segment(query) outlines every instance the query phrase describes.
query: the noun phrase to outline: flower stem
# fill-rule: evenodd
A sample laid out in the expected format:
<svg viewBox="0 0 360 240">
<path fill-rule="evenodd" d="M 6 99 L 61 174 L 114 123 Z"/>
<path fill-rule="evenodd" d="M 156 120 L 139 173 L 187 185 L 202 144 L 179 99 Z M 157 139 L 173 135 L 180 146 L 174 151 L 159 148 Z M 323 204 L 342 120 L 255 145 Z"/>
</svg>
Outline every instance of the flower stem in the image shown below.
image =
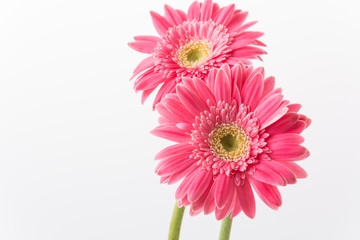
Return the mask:
<svg viewBox="0 0 360 240">
<path fill-rule="evenodd" d="M 222 220 L 221 228 L 220 233 L 219 240 L 229 240 L 230 238 L 230 234 L 232 223 L 232 218 L 230 218 L 230 213 L 227 217 Z"/>
<path fill-rule="evenodd" d="M 185 207 L 183 207 L 179 208 L 177 205 L 177 201 L 176 203 L 173 212 L 170 227 L 168 238 L 170 240 L 179 240 L 180 231 L 182 220 L 184 213 Z"/>
</svg>

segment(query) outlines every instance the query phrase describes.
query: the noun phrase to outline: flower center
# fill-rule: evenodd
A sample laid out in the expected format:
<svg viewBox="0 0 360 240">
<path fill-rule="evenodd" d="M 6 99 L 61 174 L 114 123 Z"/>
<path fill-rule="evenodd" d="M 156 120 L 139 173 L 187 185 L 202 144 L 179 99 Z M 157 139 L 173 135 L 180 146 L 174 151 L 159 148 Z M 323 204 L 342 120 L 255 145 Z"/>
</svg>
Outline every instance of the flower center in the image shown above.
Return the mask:
<svg viewBox="0 0 360 240">
<path fill-rule="evenodd" d="M 179 48 L 177 51 L 176 57 L 179 65 L 186 68 L 195 68 L 200 65 L 204 63 L 208 58 L 211 55 L 212 51 L 211 45 L 208 41 L 204 40 L 192 40 Z"/>
<path fill-rule="evenodd" d="M 244 130 L 235 124 L 222 124 L 210 133 L 210 142 L 211 148 L 214 154 L 226 161 L 236 162 L 247 156 L 249 153 L 250 143 L 251 143 L 250 139 L 246 134 Z"/>
</svg>

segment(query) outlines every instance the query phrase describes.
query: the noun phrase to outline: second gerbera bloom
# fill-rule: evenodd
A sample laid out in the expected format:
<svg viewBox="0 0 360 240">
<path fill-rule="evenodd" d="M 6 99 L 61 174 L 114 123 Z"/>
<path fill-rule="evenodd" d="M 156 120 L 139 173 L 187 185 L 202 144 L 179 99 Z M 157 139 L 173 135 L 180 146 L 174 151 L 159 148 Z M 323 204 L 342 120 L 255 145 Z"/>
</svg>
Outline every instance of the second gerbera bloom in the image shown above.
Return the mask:
<svg viewBox="0 0 360 240">
<path fill-rule="evenodd" d="M 177 83 L 181 81 L 182 77 L 195 77 L 204 79 L 212 68 L 217 68 L 225 63 L 233 65 L 240 61 L 246 64 L 251 64 L 250 59 L 255 59 L 266 52 L 256 46 L 264 46 L 264 44 L 257 40 L 263 34 L 260 32 L 245 31 L 251 26 L 257 22 L 244 23 L 248 13 L 235 9 L 234 4 L 220 8 L 218 4 L 214 3 L 210 0 L 205 0 L 203 3 L 195 2 L 189 7 L 187 14 L 180 10 L 173 9 L 169 6 L 165 5 L 165 17 L 151 11 L 152 20 L 157 31 L 160 36 L 139 36 L 135 37 L 135 41 L 128 45 L 137 51 L 151 55 L 142 61 L 134 71 L 134 76 L 140 75 L 136 79 L 134 87 L 136 91 L 143 91 L 142 101 L 144 101 L 158 86 L 162 84 L 155 99 L 154 105 L 160 101 L 167 93 L 173 92 Z"/>
<path fill-rule="evenodd" d="M 231 68 L 226 63 L 219 69 L 211 70 L 205 82 L 196 78 L 183 78 L 182 83 L 177 85 L 175 93 L 168 94 L 156 107 L 161 116 L 159 120 L 160 125 L 151 132 L 158 136 L 178 143 L 161 151 L 155 158 L 161 160 L 156 169 L 157 174 L 161 175 L 161 181 L 170 184 L 183 179 L 176 193 L 176 197 L 179 201 L 179 205 L 191 205 L 190 213 L 194 215 L 202 211 L 207 214 L 215 210 L 216 219 L 222 219 L 232 212 L 231 217 L 235 216 L 243 210 L 246 215 L 252 218 L 255 214 L 255 202 L 252 188 L 256 191 L 259 196 L 270 208 L 277 209 L 281 204 L 281 196 L 276 186 L 296 183 L 296 178 L 303 178 L 307 173 L 293 161 L 301 160 L 309 156 L 308 150 L 300 144 L 305 140 L 299 134 L 311 123 L 308 118 L 298 113 L 301 106 L 297 104 L 289 104 L 288 100 L 284 100 L 280 89 L 274 89 L 274 78 L 270 77 L 265 79 L 263 67 L 255 69 L 251 66 L 247 67 L 240 63 Z"/>
</svg>

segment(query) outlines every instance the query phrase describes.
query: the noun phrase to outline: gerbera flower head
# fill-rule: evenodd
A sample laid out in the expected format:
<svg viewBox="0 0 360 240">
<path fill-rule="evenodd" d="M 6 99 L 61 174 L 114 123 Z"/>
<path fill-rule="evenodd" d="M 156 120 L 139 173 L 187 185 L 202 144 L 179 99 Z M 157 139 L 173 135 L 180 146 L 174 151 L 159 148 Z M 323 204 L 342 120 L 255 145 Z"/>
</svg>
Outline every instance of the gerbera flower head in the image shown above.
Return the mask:
<svg viewBox="0 0 360 240">
<path fill-rule="evenodd" d="M 310 125 L 310 119 L 297 112 L 301 109 L 301 104 L 291 104 L 283 98 L 281 88 L 274 89 L 275 81 L 273 77 L 264 78 L 264 68 L 255 68 L 239 63 L 230 68 L 226 63 L 219 69 L 212 69 L 205 82 L 195 78 L 184 78 L 182 82 L 176 86 L 176 91 L 167 95 L 156 107 L 160 115 L 159 121 L 160 125 L 151 132 L 155 135 L 178 143 L 162 150 L 156 157 L 160 161 L 156 169 L 156 173 L 161 176 L 161 182 L 171 184 L 183 179 L 175 194 L 179 206 L 191 205 L 190 214 L 195 215 L 201 212 L 208 214 L 214 211 L 217 219 L 222 219 L 231 213 L 231 217 L 235 217 L 242 211 L 252 219 L 255 215 L 255 204 L 253 188 L 265 204 L 274 209 L 278 208 L 282 201 L 277 187 L 295 183 L 297 178 L 306 178 L 306 173 L 295 161 L 301 160 L 309 156 L 309 151 L 301 145 L 304 139 L 300 134 L 304 129 Z"/>
<path fill-rule="evenodd" d="M 160 85 L 162 85 L 158 92 L 154 102 L 154 107 L 167 93 L 174 92 L 176 84 L 182 81 L 182 77 L 196 77 L 200 79 L 204 79 L 212 68 L 217 68 L 225 63 L 233 65 L 240 61 L 246 64 L 251 64 L 250 59 L 260 59 L 260 55 L 267 53 L 257 46 L 266 46 L 257 39 L 264 34 L 260 32 L 245 31 L 257 22 L 244 23 L 248 13 L 234 8 L 234 4 L 220 8 L 218 4 L 214 3 L 210 0 L 205 0 L 203 3 L 195 2 L 189 7 L 187 14 L 183 11 L 174 9 L 165 4 L 165 16 L 162 16 L 155 12 L 151 12 L 152 19 L 159 36 L 136 36 L 134 42 L 129 43 L 130 47 L 137 51 L 151 55 L 143 60 L 134 71 L 133 77 L 137 77 L 134 85 L 135 91 L 143 91 L 142 98 L 142 103 Z"/>
</svg>

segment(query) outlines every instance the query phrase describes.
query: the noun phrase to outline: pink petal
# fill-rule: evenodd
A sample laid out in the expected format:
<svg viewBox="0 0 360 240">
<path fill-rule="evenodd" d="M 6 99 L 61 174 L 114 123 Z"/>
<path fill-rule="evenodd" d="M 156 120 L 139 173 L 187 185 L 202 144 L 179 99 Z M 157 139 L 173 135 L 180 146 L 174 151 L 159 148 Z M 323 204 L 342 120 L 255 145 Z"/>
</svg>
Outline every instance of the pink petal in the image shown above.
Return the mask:
<svg viewBox="0 0 360 240">
<path fill-rule="evenodd" d="M 235 185 L 233 177 L 230 177 L 225 174 L 219 174 L 216 179 L 215 199 L 216 206 L 220 209 L 224 208 L 226 204 L 230 201 L 231 201 L 235 190 Z"/>
<path fill-rule="evenodd" d="M 271 169 L 281 176 L 286 184 L 295 184 L 297 180 L 296 179 L 296 175 L 288 168 L 283 165 L 279 162 L 269 160 L 271 161 L 262 161 L 257 165 L 266 166 L 264 169 L 270 168 Z"/>
<path fill-rule="evenodd" d="M 266 129 L 267 133 L 271 134 L 269 135 L 275 134 L 279 134 L 287 132 L 290 129 L 298 122 L 299 118 L 298 114 L 294 113 L 286 113 L 282 118 L 275 122 Z"/>
<path fill-rule="evenodd" d="M 302 107 L 301 104 L 289 104 L 288 107 L 289 108 L 289 112 L 292 112 L 297 113 L 301 108 Z"/>
<path fill-rule="evenodd" d="M 206 21 L 210 19 L 212 15 L 212 1 L 210 0 L 206 0 L 202 3 L 200 12 L 201 14 L 201 19 L 199 20 L 203 21 Z"/>
<path fill-rule="evenodd" d="M 278 162 L 288 168 L 295 174 L 297 178 L 306 178 L 307 176 L 307 175 L 306 171 L 297 164 L 293 162 L 289 161 L 281 161 L 283 162 Z"/>
<path fill-rule="evenodd" d="M 256 170 L 255 172 L 251 177 L 259 181 L 273 185 L 276 185 L 285 186 L 286 184 L 281 176 L 278 174 L 273 170 L 267 166 L 263 164 L 259 164 L 256 166 Z"/>
<path fill-rule="evenodd" d="M 157 13 L 152 11 L 150 11 L 150 12 L 154 26 L 156 30 L 159 34 L 161 36 L 165 35 L 167 31 L 171 26 L 171 25 L 164 17 Z"/>
<path fill-rule="evenodd" d="M 149 96 L 156 88 L 157 87 L 152 87 L 154 88 L 148 89 L 143 91 L 141 98 L 141 103 L 144 104 L 144 103 Z"/>
<path fill-rule="evenodd" d="M 301 135 L 293 133 L 282 133 L 284 134 L 271 135 L 271 137 L 267 139 L 268 147 L 271 149 L 274 145 L 281 144 L 300 144 L 304 142 L 304 138 Z"/>
<path fill-rule="evenodd" d="M 166 80 L 166 79 L 163 78 L 161 73 L 156 73 L 152 70 L 154 69 L 148 69 L 150 70 L 146 72 L 142 75 L 138 77 L 134 84 L 134 87 L 136 91 L 140 91 L 156 87 L 160 84 Z"/>
<path fill-rule="evenodd" d="M 216 14 L 216 15 L 213 20 L 217 23 L 226 26 L 227 24 L 230 20 L 233 15 L 235 9 L 235 5 L 233 4 L 230 5 L 219 10 Z"/>
<path fill-rule="evenodd" d="M 191 184 L 188 191 L 188 199 L 190 202 L 194 202 L 198 200 L 206 190 L 211 183 L 212 185 L 212 182 L 213 174 L 211 170 L 202 170 L 198 172 Z"/>
<path fill-rule="evenodd" d="M 165 16 L 170 24 L 174 26 L 179 25 L 183 23 L 183 20 L 181 16 L 178 11 L 174 9 L 170 6 L 166 4 L 165 5 L 164 7 L 165 11 Z"/>
<path fill-rule="evenodd" d="M 167 80 L 167 82 L 164 82 L 162 86 L 160 88 L 156 95 L 155 100 L 154 98 L 153 109 L 154 111 L 156 104 L 160 102 L 166 95 L 173 92 L 175 88 L 176 84 L 176 82 Z"/>
<path fill-rule="evenodd" d="M 227 27 L 230 33 L 231 32 L 238 32 L 238 30 L 242 25 L 245 21 L 248 15 L 248 12 L 241 12 L 234 14 L 229 23 Z"/>
<path fill-rule="evenodd" d="M 190 6 L 188 10 L 188 19 L 191 20 L 200 20 L 201 16 L 200 11 L 200 3 L 196 1 L 194 2 L 190 5 Z"/>
<path fill-rule="evenodd" d="M 217 74 L 215 82 L 215 94 L 217 101 L 222 100 L 228 103 L 230 103 L 232 102 L 231 95 L 228 93 L 231 92 L 230 80 L 229 77 L 226 72 L 222 69 L 220 69 Z"/>
<path fill-rule="evenodd" d="M 184 105 L 190 112 L 196 116 L 198 116 L 200 112 L 204 112 L 203 111 L 208 109 L 207 107 L 195 93 L 183 85 L 182 84 L 179 84 L 176 86 L 176 90 L 178 94 L 179 98 Z"/>
<path fill-rule="evenodd" d="M 214 211 L 216 207 L 215 202 L 215 191 L 216 185 L 215 182 L 212 186 L 207 198 L 204 204 L 204 214 L 209 214 Z"/>
<path fill-rule="evenodd" d="M 283 96 L 280 94 L 275 94 L 273 95 L 264 101 L 261 102 L 257 107 L 254 112 L 254 116 L 259 119 L 261 123 L 262 123 L 268 120 L 278 108 L 281 103 Z"/>
<path fill-rule="evenodd" d="M 217 208 L 215 210 L 215 215 L 216 219 L 220 221 L 221 220 L 228 216 L 234 208 L 236 200 L 236 193 L 235 190 L 232 196 L 230 195 L 228 196 L 229 200 L 225 207 L 221 209 Z"/>
<path fill-rule="evenodd" d="M 196 161 L 188 156 L 183 156 L 181 157 L 172 159 L 172 161 L 166 161 L 166 159 L 162 160 L 159 164 L 161 164 L 162 165 L 158 168 L 156 173 L 160 176 L 168 176 L 179 172 L 190 167 L 191 166 L 195 164 L 196 166 Z M 163 161 L 165 161 L 165 163 L 162 163 Z"/>
<path fill-rule="evenodd" d="M 294 161 L 301 160 L 306 158 L 310 155 L 308 150 L 304 147 L 300 145 L 284 144 L 282 145 L 277 145 L 272 147 L 271 151 L 272 151 L 269 155 L 271 159 L 281 161 Z"/>
<path fill-rule="evenodd" d="M 189 167 L 171 175 L 169 178 L 167 183 L 169 184 L 173 184 L 177 182 L 186 176 L 187 176 L 193 173 L 193 172 L 198 170 L 198 168 L 197 164 L 194 164 Z"/>
<path fill-rule="evenodd" d="M 275 186 L 260 182 L 254 179 L 251 179 L 251 182 L 255 190 L 262 201 L 271 208 L 275 210 L 276 210 L 281 206 L 282 202 L 281 196 L 279 191 L 277 187 Z"/>
<path fill-rule="evenodd" d="M 254 218 L 255 216 L 256 207 L 255 204 L 255 200 L 253 192 L 249 181 L 247 180 L 249 179 L 245 179 L 245 181 L 243 185 L 240 184 L 236 189 L 237 189 L 237 197 L 241 207 L 246 215 L 251 218 Z"/>
<path fill-rule="evenodd" d="M 137 41 L 135 42 L 131 42 L 127 44 L 133 49 L 139 52 L 144 53 L 150 54 L 154 52 L 154 48 L 156 47 L 156 44 L 152 44 L 151 42 L 141 41 Z"/>
<path fill-rule="evenodd" d="M 259 102 L 263 92 L 263 77 L 261 73 L 258 73 L 246 84 L 242 90 L 242 100 L 246 105 L 250 107 L 250 110 L 254 111 L 256 109 L 257 105 Z"/>
<path fill-rule="evenodd" d="M 156 154 L 155 159 L 156 160 L 162 159 L 176 154 L 180 152 L 186 152 L 184 153 L 192 152 L 194 148 L 193 146 L 187 143 L 178 143 L 180 144 L 175 144 L 165 148 Z"/>
<path fill-rule="evenodd" d="M 238 196 L 236 200 L 235 198 L 235 203 L 234 208 L 232 212 L 231 217 L 232 218 L 236 217 L 242 210 L 239 199 L 238 200 Z"/>
<path fill-rule="evenodd" d="M 275 83 L 275 78 L 271 76 L 272 77 L 269 77 L 264 80 L 264 84 L 263 97 L 265 96 L 274 89 Z"/>
<path fill-rule="evenodd" d="M 190 137 L 189 135 L 184 134 L 184 132 L 176 127 L 175 125 L 169 124 L 163 124 L 158 126 L 150 132 L 152 134 L 159 137 L 170 140 L 171 141 L 180 142 L 189 141 Z"/>
<path fill-rule="evenodd" d="M 154 66 L 154 58 L 151 56 L 146 58 L 141 61 L 133 72 L 133 75 L 131 79 L 132 79 L 137 75 L 149 68 L 150 68 Z"/>
<path fill-rule="evenodd" d="M 180 122 L 191 123 L 191 125 L 194 121 L 195 117 L 184 105 L 178 98 L 176 95 L 176 98 L 171 96 L 171 94 L 168 94 L 162 101 L 163 105 L 171 112 L 175 115 L 179 117 L 182 121 L 177 121 Z M 183 114 L 178 114 L 181 113 Z"/>
<path fill-rule="evenodd" d="M 205 82 L 199 79 L 197 80 L 195 80 L 194 83 L 199 94 L 205 103 L 207 103 L 208 99 L 210 101 L 210 105 L 214 105 L 217 103 L 216 100 L 214 93 L 211 90 L 205 83 Z"/>
<path fill-rule="evenodd" d="M 187 176 L 186 176 L 177 189 L 175 193 L 175 198 L 179 200 L 185 197 L 188 191 L 190 185 L 196 175 L 197 171 L 196 171 L 191 174 Z"/>
</svg>

